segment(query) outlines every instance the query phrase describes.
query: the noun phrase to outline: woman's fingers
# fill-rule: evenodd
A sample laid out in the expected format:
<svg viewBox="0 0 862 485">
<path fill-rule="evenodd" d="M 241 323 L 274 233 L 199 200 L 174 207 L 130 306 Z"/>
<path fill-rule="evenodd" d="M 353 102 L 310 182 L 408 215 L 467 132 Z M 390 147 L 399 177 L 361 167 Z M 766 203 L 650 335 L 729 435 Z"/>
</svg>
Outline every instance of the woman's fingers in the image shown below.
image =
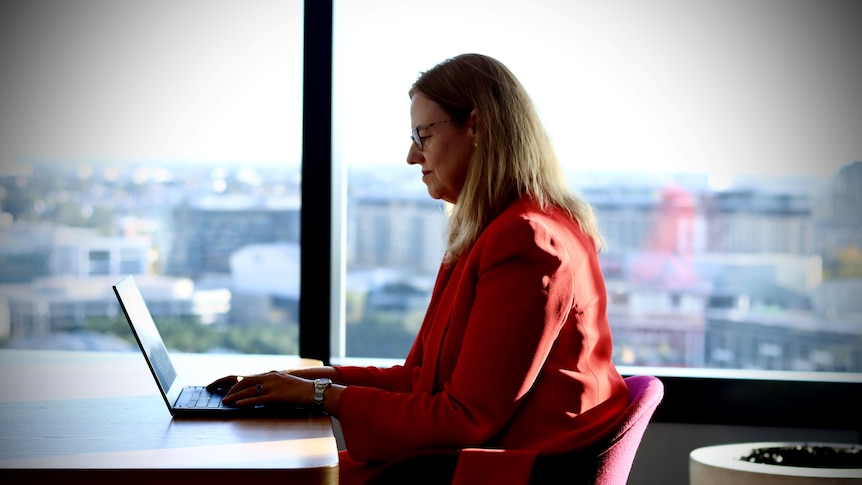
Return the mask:
<svg viewBox="0 0 862 485">
<path fill-rule="evenodd" d="M 233 375 L 229 375 L 218 379 L 207 385 L 206 388 L 208 391 L 219 394 L 225 394 L 233 387 L 242 380 L 242 377 Z"/>
<path fill-rule="evenodd" d="M 227 392 L 223 399 L 224 404 L 241 406 L 278 403 L 285 404 L 300 402 L 302 396 L 298 392 L 300 383 L 308 382 L 309 390 L 312 385 L 307 380 L 276 371 L 244 377 L 232 387 Z"/>
<path fill-rule="evenodd" d="M 224 403 L 230 405 L 237 405 L 241 406 L 253 404 L 259 404 L 266 401 L 265 397 L 264 385 L 255 378 L 241 380 L 241 382 L 231 388 L 223 398 Z"/>
</svg>

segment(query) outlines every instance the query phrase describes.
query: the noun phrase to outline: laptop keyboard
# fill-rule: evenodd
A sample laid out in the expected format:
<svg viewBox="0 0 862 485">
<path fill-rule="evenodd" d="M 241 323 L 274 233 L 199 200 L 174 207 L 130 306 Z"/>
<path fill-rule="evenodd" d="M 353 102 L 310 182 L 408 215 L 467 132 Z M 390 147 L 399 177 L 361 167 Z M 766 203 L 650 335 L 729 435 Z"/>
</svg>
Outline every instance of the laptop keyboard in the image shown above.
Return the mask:
<svg viewBox="0 0 862 485">
<path fill-rule="evenodd" d="M 175 406 L 178 408 L 187 408 L 210 409 L 225 407 L 229 407 L 222 403 L 223 395 L 210 393 L 204 386 L 190 386 L 183 389 L 178 398 Z"/>
</svg>

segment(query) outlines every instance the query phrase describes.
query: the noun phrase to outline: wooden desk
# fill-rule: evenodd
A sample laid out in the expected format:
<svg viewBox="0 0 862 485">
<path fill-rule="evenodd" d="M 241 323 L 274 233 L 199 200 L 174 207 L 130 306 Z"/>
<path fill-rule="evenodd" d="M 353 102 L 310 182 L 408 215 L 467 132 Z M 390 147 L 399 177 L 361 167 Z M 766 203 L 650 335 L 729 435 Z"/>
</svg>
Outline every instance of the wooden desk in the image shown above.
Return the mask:
<svg viewBox="0 0 862 485">
<path fill-rule="evenodd" d="M 89 352 L 24 350 L 0 350 L 0 477 L 12 477 L 37 482 L 39 478 L 70 480 L 74 483 L 197 483 L 205 480 L 209 483 L 317 483 L 336 484 L 338 480 L 338 457 L 331 419 L 327 417 L 295 418 L 226 418 L 205 419 L 171 418 L 140 353 Z M 316 361 L 288 357 L 180 354 L 174 363 L 178 370 L 205 383 L 223 375 L 249 373 L 320 364 Z"/>
</svg>

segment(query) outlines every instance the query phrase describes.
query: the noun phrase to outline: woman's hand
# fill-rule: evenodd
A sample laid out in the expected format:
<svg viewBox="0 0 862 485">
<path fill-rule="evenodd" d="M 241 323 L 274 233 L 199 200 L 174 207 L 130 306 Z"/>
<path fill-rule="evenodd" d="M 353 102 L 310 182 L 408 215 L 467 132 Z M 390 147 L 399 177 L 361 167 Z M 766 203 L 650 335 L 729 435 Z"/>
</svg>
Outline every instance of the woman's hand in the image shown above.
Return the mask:
<svg viewBox="0 0 862 485">
<path fill-rule="evenodd" d="M 318 378 L 329 378 L 335 383 L 340 383 L 340 375 L 332 366 L 314 366 L 301 368 L 284 370 L 283 373 L 310 380 Z M 230 375 L 218 379 L 205 387 L 212 393 L 225 394 L 235 385 L 244 378 L 242 376 Z"/>
<path fill-rule="evenodd" d="M 206 388 L 209 392 L 217 394 L 227 394 L 229 390 L 243 378 L 242 376 L 230 375 L 218 379 L 207 385 Z"/>
<path fill-rule="evenodd" d="M 288 373 L 277 371 L 271 371 L 266 373 L 242 377 L 238 376 L 227 376 L 219 379 L 207 386 L 210 391 L 218 391 L 227 388 L 223 401 L 227 405 L 244 407 L 249 406 L 280 404 L 287 404 L 305 406 L 313 405 L 314 386 L 313 381 L 295 376 Z"/>
</svg>

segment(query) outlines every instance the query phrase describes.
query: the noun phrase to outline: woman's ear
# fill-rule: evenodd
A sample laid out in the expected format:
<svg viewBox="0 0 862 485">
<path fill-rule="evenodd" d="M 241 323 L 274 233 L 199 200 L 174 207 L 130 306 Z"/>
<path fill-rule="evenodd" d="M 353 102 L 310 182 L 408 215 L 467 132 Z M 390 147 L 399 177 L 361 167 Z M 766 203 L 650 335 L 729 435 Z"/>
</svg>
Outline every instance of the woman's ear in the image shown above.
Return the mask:
<svg viewBox="0 0 862 485">
<path fill-rule="evenodd" d="M 480 116 L 478 108 L 474 108 L 470 113 L 467 120 L 467 124 L 469 129 L 469 134 L 474 138 L 474 142 L 477 137 L 478 131 L 478 126 L 480 122 Z"/>
</svg>

